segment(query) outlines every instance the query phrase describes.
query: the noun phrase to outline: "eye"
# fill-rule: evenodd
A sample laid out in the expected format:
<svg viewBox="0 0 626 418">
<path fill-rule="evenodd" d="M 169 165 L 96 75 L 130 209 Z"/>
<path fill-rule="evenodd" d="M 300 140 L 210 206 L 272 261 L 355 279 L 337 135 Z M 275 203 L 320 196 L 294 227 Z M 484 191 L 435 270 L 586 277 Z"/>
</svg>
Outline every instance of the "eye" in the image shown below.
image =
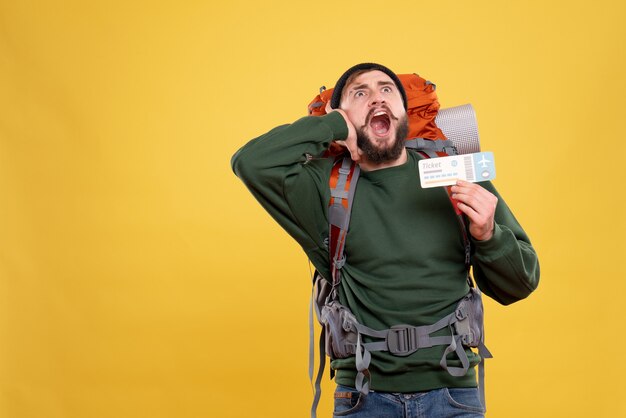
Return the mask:
<svg viewBox="0 0 626 418">
<path fill-rule="evenodd" d="M 387 86 L 386 86 L 382 88 L 382 92 L 387 93 L 391 93 L 393 91 L 391 87 Z"/>
<path fill-rule="evenodd" d="M 354 94 L 354 97 L 358 98 L 366 96 L 365 95 L 365 91 L 361 90 L 357 90 Z"/>
</svg>

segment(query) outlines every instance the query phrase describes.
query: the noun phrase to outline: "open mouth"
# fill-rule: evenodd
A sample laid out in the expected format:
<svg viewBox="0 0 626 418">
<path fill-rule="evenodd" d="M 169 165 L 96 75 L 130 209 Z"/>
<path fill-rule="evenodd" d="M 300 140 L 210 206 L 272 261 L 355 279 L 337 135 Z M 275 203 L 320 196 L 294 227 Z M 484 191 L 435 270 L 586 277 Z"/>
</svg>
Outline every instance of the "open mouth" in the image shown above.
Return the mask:
<svg viewBox="0 0 626 418">
<path fill-rule="evenodd" d="M 371 117 L 369 124 L 370 127 L 375 134 L 379 136 L 384 136 L 389 132 L 390 126 L 390 118 L 388 114 L 383 110 L 376 111 Z"/>
</svg>

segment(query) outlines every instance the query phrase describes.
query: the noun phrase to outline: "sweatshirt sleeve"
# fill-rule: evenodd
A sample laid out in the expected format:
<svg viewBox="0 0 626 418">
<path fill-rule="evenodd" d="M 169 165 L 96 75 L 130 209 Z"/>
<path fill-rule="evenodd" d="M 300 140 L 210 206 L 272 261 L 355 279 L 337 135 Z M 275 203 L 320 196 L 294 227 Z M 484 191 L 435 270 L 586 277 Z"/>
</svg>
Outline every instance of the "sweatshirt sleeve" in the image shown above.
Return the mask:
<svg viewBox="0 0 626 418">
<path fill-rule="evenodd" d="M 307 116 L 291 124 L 280 126 L 261 136 L 252 140 L 235 153 L 231 160 L 231 165 L 234 172 L 244 183 L 259 202 L 270 214 L 303 248 L 317 269 L 323 272 L 327 267 L 327 254 L 324 254 L 323 239 L 321 232 L 329 230 L 324 217 L 328 203 L 327 195 L 329 172 L 328 159 L 314 159 L 328 149 L 332 141 L 344 139 L 349 135 L 347 125 L 342 115 L 336 112 L 321 116 Z"/>
<path fill-rule="evenodd" d="M 490 183 L 486 183 L 485 188 L 495 194 L 498 199 L 495 217 L 494 235 L 487 241 L 473 241 L 474 250 L 473 261 L 474 277 L 479 287 L 483 292 L 503 305 L 511 304 L 528 296 L 538 285 L 540 274 L 538 258 L 529 238 L 520 225 L 507 205 Z"/>
</svg>

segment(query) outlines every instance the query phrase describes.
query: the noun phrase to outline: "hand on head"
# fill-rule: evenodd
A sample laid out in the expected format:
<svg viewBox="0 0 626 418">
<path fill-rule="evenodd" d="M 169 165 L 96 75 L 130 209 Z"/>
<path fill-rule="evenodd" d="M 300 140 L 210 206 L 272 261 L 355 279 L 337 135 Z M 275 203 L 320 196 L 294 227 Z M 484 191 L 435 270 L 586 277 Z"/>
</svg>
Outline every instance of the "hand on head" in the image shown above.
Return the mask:
<svg viewBox="0 0 626 418">
<path fill-rule="evenodd" d="M 347 125 L 348 129 L 348 137 L 344 140 L 340 140 L 334 141 L 338 144 L 346 148 L 350 154 L 352 160 L 358 163 L 361 159 L 362 154 L 362 150 L 359 149 L 357 145 L 357 137 L 356 130 L 353 124 L 345 112 L 341 109 L 330 109 L 332 111 L 340 113 L 343 117 Z"/>
</svg>

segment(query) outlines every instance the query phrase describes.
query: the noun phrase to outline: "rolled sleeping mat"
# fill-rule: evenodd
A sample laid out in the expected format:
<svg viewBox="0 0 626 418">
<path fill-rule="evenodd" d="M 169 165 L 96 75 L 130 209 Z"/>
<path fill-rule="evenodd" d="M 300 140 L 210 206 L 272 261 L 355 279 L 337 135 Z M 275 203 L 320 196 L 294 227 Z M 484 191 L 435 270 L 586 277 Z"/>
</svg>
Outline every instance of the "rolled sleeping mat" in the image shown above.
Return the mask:
<svg viewBox="0 0 626 418">
<path fill-rule="evenodd" d="M 475 112 L 471 104 L 467 104 L 439 110 L 438 114 L 435 120 L 436 125 L 440 128 L 446 137 L 453 142 L 456 147 L 459 154 L 466 154 L 480 152 L 480 147 L 477 123 Z"/>
</svg>

